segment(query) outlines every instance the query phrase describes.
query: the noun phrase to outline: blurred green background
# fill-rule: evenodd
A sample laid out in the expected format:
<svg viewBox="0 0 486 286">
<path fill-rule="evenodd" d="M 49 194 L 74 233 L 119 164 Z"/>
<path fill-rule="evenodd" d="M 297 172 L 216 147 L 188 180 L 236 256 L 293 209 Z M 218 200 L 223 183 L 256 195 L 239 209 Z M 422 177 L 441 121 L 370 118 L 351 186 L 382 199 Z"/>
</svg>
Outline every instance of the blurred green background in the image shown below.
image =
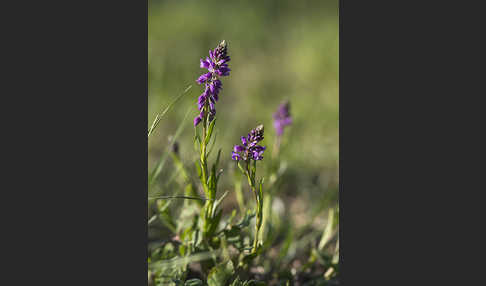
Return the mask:
<svg viewBox="0 0 486 286">
<path fill-rule="evenodd" d="M 192 85 L 190 91 L 166 114 L 149 142 L 149 172 L 154 166 L 168 146 L 168 137 L 174 133 L 180 124 L 185 124 L 179 140 L 182 159 L 195 175 L 194 161 L 198 158 L 193 146 L 194 129 L 191 121 L 197 113 L 197 99 L 203 88 L 194 82 L 205 71 L 199 67 L 199 59 L 208 56 L 208 49 L 213 49 L 223 38 L 228 44 L 231 71 L 230 76 L 222 78 L 223 87 L 217 106 L 217 148 L 222 148 L 224 177 L 220 190 L 231 190 L 231 147 L 239 142 L 239 138 L 260 123 L 265 125 L 265 144 L 268 148 L 266 159 L 270 157 L 275 136 L 272 123 L 272 115 L 283 100 L 290 100 L 293 125 L 285 131 L 282 158 L 286 166 L 285 179 L 280 192 L 286 203 L 300 202 L 304 209 L 321 209 L 337 202 L 339 145 L 338 120 L 339 87 L 338 83 L 339 35 L 338 1 L 197 1 L 193 0 L 161 1 L 149 0 L 148 55 L 149 78 L 148 123 L 188 86 Z M 158 191 L 171 195 L 174 190 L 164 189 L 164 181 L 170 177 L 171 169 L 168 162 L 157 185 Z M 188 108 L 190 113 L 186 121 L 182 123 Z M 265 175 L 264 168 L 259 167 L 259 175 Z M 267 164 L 265 159 L 258 166 Z"/>
</svg>

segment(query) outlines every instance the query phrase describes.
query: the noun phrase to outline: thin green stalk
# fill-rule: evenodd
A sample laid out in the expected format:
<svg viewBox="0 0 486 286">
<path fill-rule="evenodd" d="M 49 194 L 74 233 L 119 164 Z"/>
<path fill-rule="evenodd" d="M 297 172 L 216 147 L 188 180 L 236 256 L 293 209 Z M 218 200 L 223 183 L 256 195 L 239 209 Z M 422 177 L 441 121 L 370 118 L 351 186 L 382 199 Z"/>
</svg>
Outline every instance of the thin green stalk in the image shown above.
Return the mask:
<svg viewBox="0 0 486 286">
<path fill-rule="evenodd" d="M 259 214 L 261 211 L 259 207 L 258 196 L 256 191 L 253 187 L 252 190 L 253 191 L 255 195 L 255 199 L 257 207 L 257 212 L 255 228 L 255 234 L 253 250 L 252 252 L 255 253 L 257 249 L 258 245 L 259 237 L 259 232 L 261 224 L 261 223 L 259 220 Z"/>
<path fill-rule="evenodd" d="M 203 119 L 202 123 L 203 125 L 203 138 L 201 139 L 200 152 L 200 161 L 202 186 L 208 200 L 206 201 L 204 209 L 204 233 L 206 237 L 210 235 L 208 232 L 212 227 L 214 215 L 214 202 L 216 193 L 216 189 L 211 189 L 208 182 L 209 179 L 208 174 L 209 174 L 207 160 L 208 153 L 207 152 L 207 146 L 210 140 L 212 130 L 210 130 L 209 113 L 208 111 L 209 107 L 207 101 L 203 107 L 206 115 Z M 215 188 L 215 186 L 212 187 Z"/>
<path fill-rule="evenodd" d="M 259 232 L 262 225 L 262 198 L 257 190 L 255 185 L 256 167 L 256 161 L 253 161 L 253 166 L 251 169 L 249 162 L 246 162 L 246 173 L 251 192 L 255 195 L 256 211 L 256 215 L 255 230 L 254 243 L 252 253 L 256 253 L 259 243 Z"/>
<path fill-rule="evenodd" d="M 151 126 L 148 131 L 148 139 L 150 136 L 153 132 L 160 122 L 162 118 L 172 107 L 172 106 L 186 94 L 192 86 L 193 85 L 189 85 L 183 92 L 182 94 L 181 94 L 172 101 L 161 113 L 156 115 L 156 117 L 153 122 Z"/>
</svg>

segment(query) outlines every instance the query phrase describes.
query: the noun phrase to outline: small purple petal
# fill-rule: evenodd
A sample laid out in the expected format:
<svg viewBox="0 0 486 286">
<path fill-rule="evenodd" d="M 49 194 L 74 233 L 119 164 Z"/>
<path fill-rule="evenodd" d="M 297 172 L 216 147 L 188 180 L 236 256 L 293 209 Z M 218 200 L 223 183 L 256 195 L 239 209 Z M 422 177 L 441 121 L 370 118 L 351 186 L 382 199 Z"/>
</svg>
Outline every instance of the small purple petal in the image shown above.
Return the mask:
<svg viewBox="0 0 486 286">
<path fill-rule="evenodd" d="M 200 84 L 201 84 L 207 81 L 211 78 L 212 74 L 209 72 L 207 73 L 202 75 L 197 79 L 197 83 Z"/>
<path fill-rule="evenodd" d="M 243 152 L 245 149 L 245 147 L 240 145 L 235 145 L 234 147 L 234 151 L 237 152 Z"/>
<path fill-rule="evenodd" d="M 255 145 L 257 146 L 254 146 L 253 150 L 257 152 L 259 152 L 265 150 L 265 148 L 259 145 Z"/>
<path fill-rule="evenodd" d="M 206 101 L 206 96 L 203 94 L 201 94 L 198 99 L 198 103 L 200 104 L 204 104 Z"/>
<path fill-rule="evenodd" d="M 195 127 L 196 126 L 202 121 L 202 119 L 199 115 L 195 117 L 193 122 Z"/>
<path fill-rule="evenodd" d="M 255 151 L 252 152 L 252 156 L 256 161 L 258 157 L 258 155 L 259 153 Z"/>
<path fill-rule="evenodd" d="M 201 59 L 200 60 L 200 67 L 203 68 L 207 68 L 205 69 L 209 68 L 210 62 L 208 57 L 207 56 L 205 60 Z"/>
<path fill-rule="evenodd" d="M 237 161 L 241 159 L 240 155 L 234 152 L 232 152 L 232 160 L 233 160 Z"/>
</svg>

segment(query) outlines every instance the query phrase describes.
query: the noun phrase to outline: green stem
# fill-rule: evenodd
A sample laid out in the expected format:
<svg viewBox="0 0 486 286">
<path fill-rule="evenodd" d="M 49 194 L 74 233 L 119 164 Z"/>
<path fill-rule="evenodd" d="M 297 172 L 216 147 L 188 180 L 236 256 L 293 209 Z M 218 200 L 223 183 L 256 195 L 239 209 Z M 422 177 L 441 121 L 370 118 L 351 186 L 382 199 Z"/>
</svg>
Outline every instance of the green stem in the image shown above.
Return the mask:
<svg viewBox="0 0 486 286">
<path fill-rule="evenodd" d="M 253 251 L 251 251 L 255 254 L 258 246 L 259 237 L 260 223 L 260 218 L 259 220 L 261 210 L 260 209 L 258 200 L 258 196 L 255 188 L 253 187 L 252 189 L 255 195 L 255 199 L 257 207 L 257 211 L 255 227 L 255 234 Z"/>
<path fill-rule="evenodd" d="M 256 162 L 254 162 L 253 169 L 251 173 L 250 170 L 250 166 L 249 162 L 246 162 L 246 173 L 248 180 L 251 192 L 253 192 L 254 196 L 255 196 L 256 210 L 255 234 L 254 243 L 252 253 L 256 253 L 259 241 L 259 231 L 262 223 L 261 218 L 262 217 L 258 193 L 257 192 L 255 184 L 256 164 Z"/>
<path fill-rule="evenodd" d="M 206 196 L 209 200 L 206 201 L 205 208 L 204 232 L 207 236 L 207 232 L 210 228 L 211 222 L 213 215 L 214 199 L 214 192 L 209 189 L 208 182 L 207 152 L 206 151 L 207 147 L 206 143 L 206 139 L 208 131 L 207 124 L 209 120 L 208 119 L 209 114 L 208 109 L 208 104 L 206 103 L 204 107 L 203 107 L 206 115 L 204 116 L 202 124 L 203 124 L 203 137 L 201 141 L 201 147 L 200 162 L 202 174 L 202 185 Z"/>
</svg>

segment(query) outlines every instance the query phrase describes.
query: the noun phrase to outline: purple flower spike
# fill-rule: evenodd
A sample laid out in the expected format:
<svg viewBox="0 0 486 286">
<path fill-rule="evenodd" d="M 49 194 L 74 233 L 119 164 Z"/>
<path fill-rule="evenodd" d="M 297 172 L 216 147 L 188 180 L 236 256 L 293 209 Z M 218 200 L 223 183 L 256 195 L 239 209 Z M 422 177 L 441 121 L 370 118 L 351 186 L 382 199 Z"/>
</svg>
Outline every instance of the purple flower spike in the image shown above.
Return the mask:
<svg viewBox="0 0 486 286">
<path fill-rule="evenodd" d="M 202 119 L 198 120 L 194 119 L 194 123 L 195 127 L 204 117 L 209 115 L 209 121 L 213 120 L 216 114 L 215 103 L 219 98 L 218 94 L 222 88 L 222 84 L 218 77 L 229 75 L 230 70 L 227 63 L 231 60 L 227 53 L 227 46 L 224 40 L 213 50 L 209 50 L 209 56 L 204 59 L 200 59 L 200 67 L 208 70 L 208 72 L 200 76 L 196 81 L 199 84 L 205 84 L 205 90 L 198 99 L 198 108 L 202 113 L 198 116 Z"/>
<path fill-rule="evenodd" d="M 263 159 L 263 154 L 267 147 L 258 145 L 259 142 L 264 139 L 264 129 L 263 125 L 258 125 L 255 129 L 251 130 L 247 137 L 241 137 L 242 145 L 235 145 L 233 149 L 232 155 L 232 159 L 237 161 L 242 160 L 246 161 L 253 160 L 257 161 Z"/>
<path fill-rule="evenodd" d="M 287 101 L 280 105 L 278 109 L 274 114 L 273 116 L 274 120 L 273 124 L 277 134 L 277 136 L 281 136 L 284 132 L 284 128 L 292 123 L 292 119 L 290 115 L 290 103 Z"/>
</svg>

